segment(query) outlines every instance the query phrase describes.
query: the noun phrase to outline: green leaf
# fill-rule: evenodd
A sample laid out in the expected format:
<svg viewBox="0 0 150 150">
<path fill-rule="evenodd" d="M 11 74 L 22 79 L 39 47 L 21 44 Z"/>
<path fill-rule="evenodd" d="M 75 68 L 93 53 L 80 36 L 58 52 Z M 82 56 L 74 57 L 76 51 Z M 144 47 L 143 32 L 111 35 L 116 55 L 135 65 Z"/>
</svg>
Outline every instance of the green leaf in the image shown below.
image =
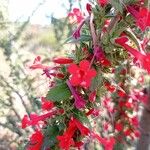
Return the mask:
<svg viewBox="0 0 150 150">
<path fill-rule="evenodd" d="M 83 123 L 85 123 L 89 125 L 90 126 L 91 125 L 89 120 L 85 113 L 80 111 L 76 109 L 75 108 L 74 113 L 75 118 L 76 118 L 82 122 Z"/>
<path fill-rule="evenodd" d="M 111 0 L 111 3 L 116 10 L 117 11 L 121 12 L 122 14 L 123 12 L 123 3 L 122 5 L 123 2 L 119 0 Z"/>
<path fill-rule="evenodd" d="M 45 150 L 47 148 L 55 146 L 55 145 L 57 141 L 56 137 L 59 135 L 59 129 L 55 124 L 54 126 L 50 125 L 52 126 L 47 126 L 46 130 L 45 128 L 44 130 L 44 134 L 45 136 L 44 141 L 42 147 L 43 150 Z"/>
<path fill-rule="evenodd" d="M 64 41 L 64 44 L 73 43 L 83 42 L 87 42 L 91 40 L 92 39 L 90 35 L 83 34 L 79 37 L 81 38 L 76 39 L 72 36 L 68 38 L 68 39 Z"/>
<path fill-rule="evenodd" d="M 60 84 L 51 89 L 50 90 L 46 96 L 46 99 L 50 100 L 54 102 L 57 102 L 65 100 L 70 98 L 71 94 L 71 93 L 66 83 L 62 83 L 64 84 Z"/>
<path fill-rule="evenodd" d="M 124 149 L 124 145 L 120 143 L 117 142 L 114 147 L 114 150 L 123 150 Z"/>
</svg>

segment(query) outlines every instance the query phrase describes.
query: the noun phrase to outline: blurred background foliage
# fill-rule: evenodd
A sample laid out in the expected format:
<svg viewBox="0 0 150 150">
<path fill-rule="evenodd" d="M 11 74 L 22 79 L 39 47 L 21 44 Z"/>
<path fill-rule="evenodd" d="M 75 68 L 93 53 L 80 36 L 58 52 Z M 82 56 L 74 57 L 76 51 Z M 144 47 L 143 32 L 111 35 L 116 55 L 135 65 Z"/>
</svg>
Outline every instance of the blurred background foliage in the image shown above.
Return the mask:
<svg viewBox="0 0 150 150">
<path fill-rule="evenodd" d="M 12 22 L 9 20 L 8 7 L 9 0 L 0 0 L 0 150 L 16 149 L 22 140 L 22 135 L 27 134 L 34 129 L 27 129 L 26 133 L 20 127 L 20 123 L 22 118 L 24 114 L 28 114 L 32 112 L 37 112 L 40 105 L 39 101 L 39 97 L 43 95 L 48 87 L 48 82 L 39 72 L 29 70 L 27 66 L 31 65 L 35 57 L 38 55 L 42 56 L 44 63 L 50 64 L 51 58 L 57 55 L 63 54 L 65 47 L 62 47 L 63 40 L 69 36 L 72 31 L 72 27 L 68 22 L 66 18 L 57 19 L 52 15 L 47 17 L 51 20 L 51 24 L 44 26 L 32 24 L 31 25 L 30 20 L 34 14 L 40 7 L 42 3 L 35 7 L 35 9 L 28 19 L 24 22 L 20 22 L 18 19 L 16 22 Z M 69 6 L 66 9 L 67 12 L 71 11 L 74 1 L 72 0 L 66 0 L 69 2 Z"/>
</svg>

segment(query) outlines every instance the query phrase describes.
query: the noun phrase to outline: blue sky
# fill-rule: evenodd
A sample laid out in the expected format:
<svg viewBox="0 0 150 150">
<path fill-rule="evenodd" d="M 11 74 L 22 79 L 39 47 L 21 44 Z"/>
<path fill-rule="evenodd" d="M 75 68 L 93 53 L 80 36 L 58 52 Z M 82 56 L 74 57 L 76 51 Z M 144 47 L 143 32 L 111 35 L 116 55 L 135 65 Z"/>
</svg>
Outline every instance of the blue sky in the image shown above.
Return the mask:
<svg viewBox="0 0 150 150">
<path fill-rule="evenodd" d="M 50 22 L 50 20 L 45 16 L 49 16 L 53 13 L 55 17 L 59 18 L 61 17 L 65 17 L 66 15 L 65 9 L 61 6 L 64 5 L 67 7 L 68 7 L 68 0 L 45 0 L 46 2 L 41 6 L 40 7 L 36 12 L 32 18 L 31 21 L 32 24 L 49 24 Z M 33 11 L 37 6 L 39 3 L 43 1 L 44 0 L 9 0 L 9 16 L 12 21 L 14 21 L 18 19 L 20 20 L 24 20 L 29 16 L 30 16 Z M 78 7 L 77 0 L 73 0 L 77 2 L 75 3 L 74 7 Z M 85 4 L 87 0 L 83 0 L 81 1 Z"/>
</svg>

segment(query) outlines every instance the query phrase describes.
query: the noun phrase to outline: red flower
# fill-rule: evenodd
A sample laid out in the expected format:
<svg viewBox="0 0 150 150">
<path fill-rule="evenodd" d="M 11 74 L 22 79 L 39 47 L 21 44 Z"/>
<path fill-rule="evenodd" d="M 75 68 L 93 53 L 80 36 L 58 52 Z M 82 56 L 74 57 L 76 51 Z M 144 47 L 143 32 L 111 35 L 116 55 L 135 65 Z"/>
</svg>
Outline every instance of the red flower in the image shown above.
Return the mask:
<svg viewBox="0 0 150 150">
<path fill-rule="evenodd" d="M 98 0 L 99 5 L 103 6 L 102 7 L 108 4 L 108 0 Z"/>
<path fill-rule="evenodd" d="M 26 127 L 31 125 L 34 126 L 38 124 L 40 120 L 41 121 L 46 121 L 44 120 L 53 116 L 53 115 L 61 113 L 59 109 L 58 111 L 49 112 L 45 114 L 38 116 L 40 115 L 34 114 L 30 114 L 30 116 L 29 118 L 26 114 L 22 120 L 22 128 L 26 128 Z"/>
<path fill-rule="evenodd" d="M 96 91 L 94 91 L 90 93 L 89 96 L 89 101 L 91 102 L 95 102 L 96 98 Z"/>
<path fill-rule="evenodd" d="M 25 114 L 22 120 L 22 127 L 23 129 L 27 127 L 29 124 L 30 126 L 30 120 L 28 116 L 26 115 Z"/>
<path fill-rule="evenodd" d="M 67 84 L 73 96 L 75 101 L 74 104 L 77 109 L 84 108 L 86 104 L 86 102 L 79 94 L 74 88 L 74 86 L 73 88 L 69 81 L 67 81 Z"/>
<path fill-rule="evenodd" d="M 139 122 L 137 117 L 133 117 L 132 119 L 131 117 L 131 124 L 136 127 L 140 126 L 139 125 Z"/>
<path fill-rule="evenodd" d="M 139 12 L 132 7 L 130 6 L 128 6 L 128 11 L 132 14 L 136 21 L 137 27 L 138 25 L 143 32 L 149 25 L 150 28 L 150 10 L 149 12 L 147 8 L 140 8 Z"/>
<path fill-rule="evenodd" d="M 74 134 L 77 129 L 81 132 L 81 135 L 88 135 L 90 131 L 89 130 L 89 129 L 84 126 L 83 126 L 81 122 L 74 118 L 73 118 L 69 121 L 69 125 L 67 129 L 62 136 L 57 136 L 57 138 L 59 141 L 59 145 L 61 149 L 67 150 L 71 149 L 69 148 L 74 145 L 79 147 L 80 146 L 82 145 L 82 142 L 78 143 L 78 144 L 74 142 L 73 137 Z"/>
<path fill-rule="evenodd" d="M 78 120 L 74 118 L 73 117 L 73 122 L 74 122 L 76 126 L 79 130 L 81 133 L 81 135 L 85 136 L 89 134 L 90 132 L 90 130 L 86 127 Z"/>
<path fill-rule="evenodd" d="M 87 116 L 91 115 L 94 111 L 94 108 L 90 109 L 86 114 L 86 116 Z"/>
<path fill-rule="evenodd" d="M 92 109 L 89 110 L 86 114 L 86 116 L 92 115 L 95 116 L 99 116 L 100 110 L 92 108 Z"/>
<path fill-rule="evenodd" d="M 42 147 L 44 137 L 42 133 L 42 132 L 37 130 L 36 132 L 35 130 L 35 134 L 34 132 L 30 138 L 30 142 L 28 146 L 27 145 L 27 150 L 41 150 L 41 145 Z"/>
<path fill-rule="evenodd" d="M 126 129 L 124 132 L 125 136 L 130 136 L 132 133 L 131 129 Z"/>
<path fill-rule="evenodd" d="M 129 40 L 128 39 L 127 37 L 122 37 L 117 39 L 116 38 L 115 42 L 123 47 L 129 52 L 138 60 L 140 61 L 142 66 L 143 66 L 144 69 L 148 71 L 149 74 L 150 72 L 150 64 L 149 66 L 150 62 L 150 54 L 149 53 L 145 55 L 141 53 L 137 50 L 133 48 L 127 44 L 125 43 Z"/>
<path fill-rule="evenodd" d="M 98 61 L 103 65 L 101 66 L 107 67 L 111 65 L 110 61 L 106 58 L 104 53 L 101 47 L 98 46 L 94 48 L 94 56 L 95 56 L 97 61 Z"/>
<path fill-rule="evenodd" d="M 51 67 L 41 64 L 41 57 L 39 56 L 37 56 L 34 61 L 33 63 L 34 64 L 30 66 L 30 69 L 43 69 L 41 70 L 49 69 Z"/>
<path fill-rule="evenodd" d="M 117 92 L 118 96 L 122 97 L 126 96 L 126 95 L 125 91 L 121 90 L 118 90 Z"/>
<path fill-rule="evenodd" d="M 86 5 L 86 9 L 89 14 L 91 14 L 92 8 L 91 4 L 87 3 Z"/>
<path fill-rule="evenodd" d="M 54 103 L 52 101 L 46 100 L 46 98 L 45 97 L 41 97 L 42 105 L 41 103 L 41 108 L 44 110 L 50 110 L 54 107 Z"/>
<path fill-rule="evenodd" d="M 101 137 L 97 134 L 93 132 L 92 133 L 92 137 L 95 138 L 104 146 L 105 150 L 113 150 L 114 146 L 116 142 L 115 138 L 113 137 L 107 138 L 103 138 Z"/>
<path fill-rule="evenodd" d="M 82 60 L 79 64 L 79 66 L 75 65 L 77 64 L 72 64 L 68 67 L 68 71 L 71 75 L 70 82 L 73 86 L 81 86 L 85 88 L 88 88 L 90 86 L 91 82 L 91 81 L 96 75 L 96 70 L 94 69 L 90 69 L 90 65 L 89 61 L 85 60 Z"/>
<path fill-rule="evenodd" d="M 105 83 L 105 87 L 106 87 L 108 91 L 113 92 L 117 89 L 116 88 L 113 84 L 112 86 L 109 82 L 107 82 Z"/>
<path fill-rule="evenodd" d="M 85 107 L 86 103 L 86 102 L 80 95 L 76 93 L 74 96 L 75 100 L 74 104 L 77 109 L 80 109 Z"/>
<path fill-rule="evenodd" d="M 123 127 L 122 123 L 116 123 L 115 125 L 115 129 L 119 132 L 123 130 Z"/>
<path fill-rule="evenodd" d="M 85 20 L 83 20 L 78 27 L 73 33 L 72 36 L 76 39 L 80 38 L 80 33 L 83 26 L 85 22 Z"/>
<path fill-rule="evenodd" d="M 114 148 L 114 144 L 115 146 L 116 141 L 114 137 L 109 137 L 111 138 L 105 138 L 104 141 L 105 139 L 103 146 L 104 144 L 105 150 L 113 150 Z"/>
<path fill-rule="evenodd" d="M 54 58 L 53 61 L 54 63 L 63 64 L 69 64 L 73 62 L 73 59 L 69 58 L 65 58 L 61 57 L 62 58 Z"/>
<path fill-rule="evenodd" d="M 81 11 L 79 10 L 81 9 L 75 8 L 74 7 L 73 11 L 68 14 L 69 22 L 71 23 L 75 22 L 80 23 L 84 18 L 84 17 Z"/>
<path fill-rule="evenodd" d="M 59 147 L 64 150 L 69 150 L 71 146 L 75 145 L 74 144 L 74 142 L 73 138 L 68 135 L 67 132 L 61 136 L 57 136 L 57 138 L 59 142 Z"/>
<path fill-rule="evenodd" d="M 138 130 L 135 130 L 134 133 L 135 137 L 139 138 L 141 134 L 140 133 Z"/>
</svg>

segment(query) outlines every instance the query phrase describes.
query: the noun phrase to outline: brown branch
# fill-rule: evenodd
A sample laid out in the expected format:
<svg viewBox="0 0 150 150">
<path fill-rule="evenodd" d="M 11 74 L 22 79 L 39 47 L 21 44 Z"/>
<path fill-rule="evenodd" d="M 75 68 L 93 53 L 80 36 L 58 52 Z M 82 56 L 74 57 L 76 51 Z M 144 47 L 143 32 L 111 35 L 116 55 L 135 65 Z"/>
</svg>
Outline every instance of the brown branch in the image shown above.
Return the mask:
<svg viewBox="0 0 150 150">
<path fill-rule="evenodd" d="M 15 93 L 17 94 L 21 101 L 21 102 L 25 109 L 28 115 L 30 114 L 30 112 L 27 106 L 24 101 L 24 100 L 19 92 L 12 86 L 6 81 L 4 77 L 0 75 L 0 76 L 2 79 L 2 80 L 6 85 L 8 87 Z"/>
</svg>

